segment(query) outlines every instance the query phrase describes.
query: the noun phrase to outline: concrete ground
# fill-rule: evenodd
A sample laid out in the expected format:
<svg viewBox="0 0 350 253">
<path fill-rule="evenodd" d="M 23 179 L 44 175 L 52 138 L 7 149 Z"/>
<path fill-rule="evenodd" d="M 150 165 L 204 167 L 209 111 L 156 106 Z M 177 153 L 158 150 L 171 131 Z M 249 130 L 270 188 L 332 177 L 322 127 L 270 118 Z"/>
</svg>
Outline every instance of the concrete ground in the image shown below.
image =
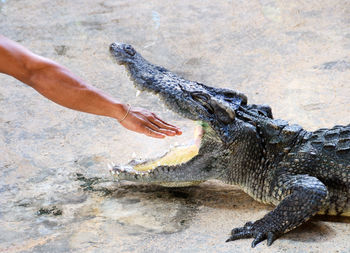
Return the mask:
<svg viewBox="0 0 350 253">
<path fill-rule="evenodd" d="M 111 42 L 118 41 L 130 43 L 149 60 L 193 80 L 217 87 L 226 87 L 244 92 L 252 103 L 265 103 L 272 107 L 275 116 L 301 125 L 308 130 L 350 123 L 350 2 L 338 0 L 314 1 L 283 1 L 271 0 L 249 1 L 230 0 L 208 1 L 175 1 L 55 0 L 51 1 L 43 0 L 30 1 L 0 0 L 0 32 L 37 53 L 61 63 L 88 82 L 122 101 L 154 111 L 164 119 L 182 128 L 184 135 L 164 140 L 151 139 L 126 130 L 114 120 L 76 112 L 56 105 L 15 79 L 4 75 L 0 75 L 0 252 L 350 252 L 349 220 L 319 217 L 280 238 L 269 248 L 265 242 L 251 250 L 249 240 L 224 243 L 231 229 L 261 217 L 272 208 L 258 203 L 237 188 L 212 181 L 193 188 L 170 189 L 159 187 L 127 185 L 119 186 L 110 181 L 106 163 L 110 162 L 125 163 L 134 157 L 154 157 L 176 143 L 183 143 L 192 137 L 193 123 L 164 109 L 156 97 L 145 94 L 135 97 L 136 91 L 128 79 L 124 68 L 115 64 L 109 55 L 108 47 Z"/>
</svg>

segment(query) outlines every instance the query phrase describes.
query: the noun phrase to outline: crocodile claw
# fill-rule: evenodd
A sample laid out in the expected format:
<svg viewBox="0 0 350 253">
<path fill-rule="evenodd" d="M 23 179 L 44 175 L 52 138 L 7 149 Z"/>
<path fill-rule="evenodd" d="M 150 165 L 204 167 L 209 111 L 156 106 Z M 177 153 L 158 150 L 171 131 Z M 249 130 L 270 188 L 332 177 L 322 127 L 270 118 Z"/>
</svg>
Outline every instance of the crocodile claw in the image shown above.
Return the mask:
<svg viewBox="0 0 350 253">
<path fill-rule="evenodd" d="M 234 228 L 231 232 L 231 236 L 225 241 L 227 242 L 236 240 L 241 239 L 254 238 L 254 239 L 251 245 L 253 249 L 257 244 L 258 244 L 266 239 L 267 239 L 267 245 L 269 246 L 276 240 L 278 236 L 274 233 L 273 232 L 264 230 L 260 231 L 260 229 L 256 226 L 254 226 L 255 224 L 251 222 L 247 222 L 244 226 L 245 227 Z"/>
</svg>

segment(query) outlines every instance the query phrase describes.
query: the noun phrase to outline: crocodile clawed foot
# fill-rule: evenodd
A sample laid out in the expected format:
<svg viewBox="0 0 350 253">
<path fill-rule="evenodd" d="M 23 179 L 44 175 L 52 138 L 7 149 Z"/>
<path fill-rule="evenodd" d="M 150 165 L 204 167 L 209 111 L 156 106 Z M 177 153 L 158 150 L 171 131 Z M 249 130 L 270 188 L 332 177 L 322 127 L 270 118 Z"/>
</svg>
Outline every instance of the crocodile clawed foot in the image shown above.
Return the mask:
<svg viewBox="0 0 350 253">
<path fill-rule="evenodd" d="M 267 245 L 269 246 L 276 240 L 278 236 L 275 233 L 262 228 L 261 229 L 253 223 L 252 222 L 248 222 L 243 226 L 245 227 L 234 228 L 231 232 L 231 236 L 225 241 L 227 242 L 236 240 L 241 239 L 251 238 L 255 238 L 252 243 L 251 245 L 253 248 L 259 243 L 267 239 Z"/>
</svg>

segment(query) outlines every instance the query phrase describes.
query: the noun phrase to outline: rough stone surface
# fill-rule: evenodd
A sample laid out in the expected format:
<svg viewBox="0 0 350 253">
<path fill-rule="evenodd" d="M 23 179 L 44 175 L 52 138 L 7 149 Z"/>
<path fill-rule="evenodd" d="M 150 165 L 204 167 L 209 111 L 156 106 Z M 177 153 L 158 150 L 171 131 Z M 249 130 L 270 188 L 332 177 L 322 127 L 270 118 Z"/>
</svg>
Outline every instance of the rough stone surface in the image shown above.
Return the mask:
<svg viewBox="0 0 350 253">
<path fill-rule="evenodd" d="M 127 42 L 142 50 L 146 58 L 191 79 L 218 87 L 234 87 L 248 96 L 251 102 L 269 104 L 274 110 L 274 116 L 302 125 L 309 130 L 349 123 L 350 108 L 349 71 L 350 40 L 349 23 L 350 6 L 348 1 L 293 1 L 170 1 L 26 1 L 2 0 L 0 4 L 0 33 L 19 42 L 33 51 L 61 63 L 93 85 L 126 102 L 151 109 L 167 120 L 183 128 L 183 136 L 160 141 L 126 131 L 113 120 L 71 111 L 53 104 L 13 78 L 1 75 L 0 98 L 0 251 L 9 252 L 139 252 L 250 252 L 258 250 L 262 252 L 324 252 L 325 248 L 332 252 L 348 252 L 349 220 L 319 217 L 287 234 L 268 249 L 264 243 L 250 250 L 250 239 L 225 244 L 226 232 L 248 220 L 254 220 L 264 215 L 271 207 L 258 204 L 236 188 L 211 182 L 195 187 L 175 190 L 156 187 L 125 185 L 120 186 L 108 181 L 107 162 L 112 161 L 126 162 L 133 157 L 149 157 L 162 152 L 171 144 L 184 142 L 192 137 L 192 123 L 164 110 L 157 98 L 142 94 L 137 97 L 123 68 L 117 67 L 110 58 L 107 46 L 115 40 Z M 54 207 L 62 211 L 61 215 L 36 215 L 39 210 Z"/>
</svg>

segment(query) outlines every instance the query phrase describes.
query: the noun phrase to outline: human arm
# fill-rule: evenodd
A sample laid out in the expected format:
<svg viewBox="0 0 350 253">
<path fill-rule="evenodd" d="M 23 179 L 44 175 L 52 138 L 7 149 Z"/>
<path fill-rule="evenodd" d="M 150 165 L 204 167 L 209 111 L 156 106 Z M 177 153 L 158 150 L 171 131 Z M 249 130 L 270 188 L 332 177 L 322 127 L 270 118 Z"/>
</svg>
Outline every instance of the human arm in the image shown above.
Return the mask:
<svg viewBox="0 0 350 253">
<path fill-rule="evenodd" d="M 33 88 L 41 94 L 56 103 L 68 108 L 75 110 L 114 118 L 119 121 L 122 120 L 121 124 L 128 129 L 137 132 L 142 133 L 155 138 L 163 138 L 166 136 L 173 136 L 182 133 L 179 129 L 161 120 L 154 114 L 144 109 L 138 108 L 128 108 L 128 106 L 118 101 L 96 88 L 89 85 L 66 68 L 49 59 L 36 55 L 17 43 L 6 38 L 0 35 L 0 72 L 12 76 Z M 124 116 L 127 116 L 123 121 Z"/>
</svg>

